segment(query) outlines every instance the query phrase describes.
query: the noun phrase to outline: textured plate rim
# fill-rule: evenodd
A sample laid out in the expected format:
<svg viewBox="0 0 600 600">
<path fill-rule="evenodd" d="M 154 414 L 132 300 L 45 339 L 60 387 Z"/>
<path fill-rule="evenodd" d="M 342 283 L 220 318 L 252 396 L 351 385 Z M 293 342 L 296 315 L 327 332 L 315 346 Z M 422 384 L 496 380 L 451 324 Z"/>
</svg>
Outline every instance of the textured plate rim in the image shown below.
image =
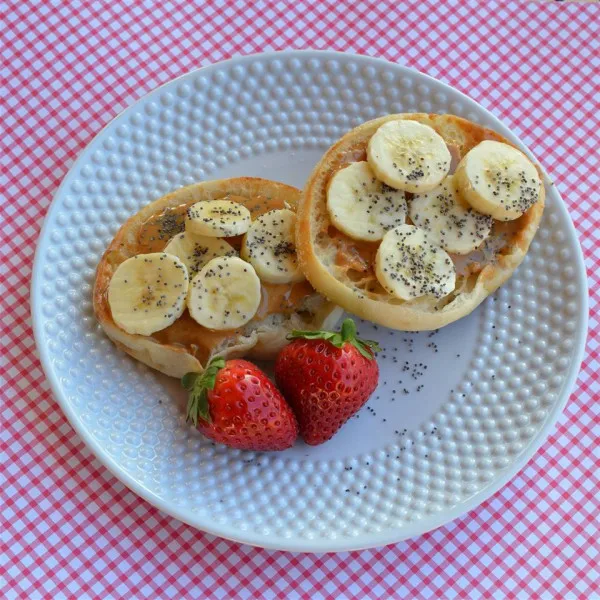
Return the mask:
<svg viewBox="0 0 600 600">
<path fill-rule="evenodd" d="M 526 146 L 491 112 L 455 88 L 419 71 L 379 58 L 358 54 L 325 50 L 284 50 L 238 56 L 193 70 L 163 84 L 139 98 L 105 125 L 85 147 L 65 175 L 53 198 L 45 217 L 38 239 L 33 264 L 30 295 L 33 332 L 42 367 L 55 398 L 74 430 L 103 466 L 131 490 L 161 511 L 195 528 L 231 541 L 274 550 L 321 553 L 359 550 L 385 546 L 418 536 L 438 528 L 470 512 L 502 488 L 525 467 L 547 438 L 561 415 L 573 389 L 584 356 L 588 322 L 588 298 L 587 277 L 583 255 L 577 232 L 563 200 L 555 186 L 553 190 L 559 200 L 558 208 L 572 240 L 576 242 L 577 286 L 580 293 L 579 308 L 582 316 L 579 329 L 574 333 L 575 349 L 561 389 L 541 428 L 503 473 L 478 492 L 452 508 L 411 523 L 374 534 L 363 534 L 354 538 L 341 537 L 324 541 L 301 538 L 277 538 L 253 532 L 246 536 L 227 525 L 216 525 L 207 518 L 173 505 L 156 496 L 153 492 L 126 472 L 89 433 L 64 395 L 60 384 L 51 366 L 47 349 L 41 343 L 43 318 L 39 309 L 39 264 L 47 244 L 46 231 L 50 216 L 57 210 L 57 200 L 62 194 L 70 174 L 76 170 L 84 159 L 88 147 L 116 120 L 132 112 L 141 101 L 158 94 L 166 87 L 185 79 L 192 78 L 201 72 L 278 56 L 292 57 L 296 55 L 343 59 L 349 57 L 364 63 L 390 67 L 405 75 L 420 78 L 453 94 L 458 94 L 468 107 L 485 113 L 497 130 L 533 156 Z M 546 182 L 551 181 L 542 166 Z"/>
</svg>

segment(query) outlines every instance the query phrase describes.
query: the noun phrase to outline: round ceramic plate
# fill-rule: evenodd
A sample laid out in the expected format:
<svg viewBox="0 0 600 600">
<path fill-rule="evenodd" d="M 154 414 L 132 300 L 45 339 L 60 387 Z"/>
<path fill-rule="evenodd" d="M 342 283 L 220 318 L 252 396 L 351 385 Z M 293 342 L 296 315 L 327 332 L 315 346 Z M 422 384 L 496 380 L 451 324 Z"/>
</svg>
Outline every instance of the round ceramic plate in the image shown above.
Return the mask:
<svg viewBox="0 0 600 600">
<path fill-rule="evenodd" d="M 115 119 L 86 148 L 63 181 L 48 213 L 37 249 L 32 288 L 34 330 L 40 355 L 55 395 L 76 431 L 102 462 L 129 487 L 158 508 L 198 528 L 228 538 L 260 546 L 301 551 L 334 551 L 379 546 L 432 530 L 480 504 L 518 472 L 544 440 L 566 402 L 580 365 L 586 330 L 586 284 L 582 258 L 572 223 L 555 187 L 547 182 L 547 206 L 541 227 L 523 264 L 504 287 L 466 318 L 436 332 L 404 333 L 359 322 L 360 333 L 381 343 L 379 387 L 364 408 L 330 442 L 314 448 L 299 442 L 287 452 L 262 454 L 236 451 L 209 442 L 184 422 L 184 395 L 177 382 L 154 372 L 122 353 L 104 336 L 93 315 L 91 297 L 96 264 L 120 225 L 142 206 L 175 188 L 201 180 L 245 175 L 270 178 L 301 187 L 311 169 L 330 144 L 355 125 L 383 114 L 415 111 L 458 114 L 518 141 L 493 115 L 457 91 L 415 71 L 376 59 L 335 53 L 307 51 L 258 55 L 235 59 L 192 72 L 152 92 Z"/>
</svg>

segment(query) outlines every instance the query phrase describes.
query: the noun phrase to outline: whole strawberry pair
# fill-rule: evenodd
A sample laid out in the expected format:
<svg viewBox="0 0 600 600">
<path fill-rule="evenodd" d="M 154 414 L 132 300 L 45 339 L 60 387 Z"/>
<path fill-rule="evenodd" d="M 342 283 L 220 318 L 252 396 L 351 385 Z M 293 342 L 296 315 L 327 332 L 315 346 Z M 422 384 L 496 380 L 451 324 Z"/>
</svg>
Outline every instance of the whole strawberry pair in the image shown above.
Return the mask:
<svg viewBox="0 0 600 600">
<path fill-rule="evenodd" d="M 189 392 L 187 416 L 203 434 L 213 440 L 238 449 L 259 451 L 287 449 L 294 444 L 299 432 L 307 444 L 316 445 L 329 440 L 351 416 L 363 406 L 377 386 L 379 371 L 373 354 L 380 349 L 375 342 L 358 339 L 353 319 L 345 319 L 340 332 L 318 331 L 294 331 L 287 337 L 293 341 L 280 352 L 275 364 L 275 377 L 279 390 L 258 367 L 247 361 L 238 359 L 226 361 L 222 358 L 214 358 L 203 373 L 187 373 L 181 382 Z"/>
</svg>

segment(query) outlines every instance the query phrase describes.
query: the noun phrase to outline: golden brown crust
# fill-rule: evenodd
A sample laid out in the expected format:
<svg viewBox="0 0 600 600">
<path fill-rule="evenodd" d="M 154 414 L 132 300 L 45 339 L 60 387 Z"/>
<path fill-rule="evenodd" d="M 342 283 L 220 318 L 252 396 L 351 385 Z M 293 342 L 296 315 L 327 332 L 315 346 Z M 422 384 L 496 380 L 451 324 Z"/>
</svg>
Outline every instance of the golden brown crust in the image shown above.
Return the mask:
<svg viewBox="0 0 600 600">
<path fill-rule="evenodd" d="M 236 196 L 239 202 L 246 198 L 249 203 L 258 197 L 286 205 L 295 211 L 300 195 L 300 190 L 282 183 L 258 178 L 243 177 L 197 183 L 172 192 L 144 207 L 124 223 L 104 253 L 97 268 L 93 296 L 94 311 L 98 321 L 108 336 L 120 348 L 138 360 L 170 376 L 179 377 L 190 371 L 202 371 L 205 365 L 185 347 L 177 344 L 161 343 L 151 337 L 130 334 L 117 327 L 113 320 L 107 298 L 108 285 L 117 266 L 131 256 L 139 252 L 138 238 L 142 225 L 154 216 L 162 213 L 165 209 L 226 196 Z M 323 302 L 315 310 L 310 323 L 295 313 L 288 321 L 289 328 L 279 323 L 261 323 L 249 328 L 244 335 L 225 336 L 223 350 L 218 354 L 229 357 L 255 354 L 262 358 L 271 358 L 285 343 L 285 337 L 291 327 L 320 327 L 330 319 L 336 319 L 340 309 L 327 302 Z"/>
<path fill-rule="evenodd" d="M 539 201 L 506 229 L 508 240 L 506 246 L 491 264 L 487 264 L 476 273 L 459 277 L 458 287 L 453 297 L 439 302 L 425 298 L 406 302 L 393 298 L 374 283 L 369 288 L 349 275 L 347 266 L 342 268 L 335 258 L 340 246 L 335 247 L 330 234 L 331 226 L 326 207 L 326 189 L 333 173 L 351 162 L 365 159 L 365 150 L 369 140 L 378 127 L 388 121 L 402 118 L 416 120 L 431 126 L 443 137 L 451 150 L 454 166 L 467 151 L 486 138 L 514 145 L 498 133 L 456 116 L 417 113 L 390 115 L 367 122 L 348 132 L 328 150 L 313 170 L 306 184 L 298 213 L 296 242 L 301 267 L 313 287 L 329 299 L 350 312 L 379 324 L 401 330 L 413 331 L 435 329 L 450 323 L 470 313 L 490 294 L 506 281 L 522 261 L 537 230 L 544 209 L 544 188 L 542 183 Z"/>
</svg>

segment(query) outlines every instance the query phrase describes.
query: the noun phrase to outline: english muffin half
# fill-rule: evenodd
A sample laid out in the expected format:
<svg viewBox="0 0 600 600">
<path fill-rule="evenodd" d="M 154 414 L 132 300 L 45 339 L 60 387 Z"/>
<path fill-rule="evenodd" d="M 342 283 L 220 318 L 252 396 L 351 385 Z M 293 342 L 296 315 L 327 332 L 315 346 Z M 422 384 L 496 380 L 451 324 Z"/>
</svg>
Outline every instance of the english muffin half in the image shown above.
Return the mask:
<svg viewBox="0 0 600 600">
<path fill-rule="evenodd" d="M 437 329 L 467 315 L 511 276 L 523 259 L 538 228 L 544 207 L 544 188 L 541 175 L 531 161 L 500 134 L 454 115 L 416 114 L 393 114 L 364 123 L 346 134 L 324 154 L 307 181 L 298 213 L 296 236 L 299 264 L 312 285 L 332 302 L 365 319 L 395 329 L 413 331 Z"/>
<path fill-rule="evenodd" d="M 97 268 L 93 297 L 94 310 L 99 323 L 110 339 L 125 352 L 149 366 L 170 376 L 179 377 L 190 371 L 201 372 L 213 356 L 234 357 L 248 356 L 263 359 L 273 358 L 286 342 L 286 335 L 293 329 L 331 328 L 339 318 L 341 310 L 317 293 L 303 275 L 293 272 L 283 284 L 281 275 L 295 259 L 293 240 L 274 246 L 273 255 L 276 264 L 272 264 L 259 252 L 262 230 L 288 226 L 299 200 L 300 190 L 284 184 L 259 178 L 242 177 L 197 183 L 172 192 L 146 206 L 124 223 L 103 255 Z M 214 309 L 224 320 L 213 327 L 200 324 L 206 314 L 202 292 L 207 290 L 197 281 L 211 271 L 210 264 L 217 270 L 222 262 L 237 255 L 246 252 L 249 263 L 234 257 L 236 268 L 245 265 L 255 274 L 252 261 L 267 274 L 275 274 L 272 282 L 261 279 L 256 306 L 252 317 L 239 326 L 231 314 L 236 312 L 234 303 L 231 310 L 226 310 L 218 293 L 213 297 Z M 147 298 L 139 297 L 139 319 L 122 322 L 120 310 L 132 310 L 127 286 L 132 284 L 127 265 L 140 269 L 133 261 L 124 262 L 136 256 L 159 264 L 156 282 L 147 277 L 149 284 Z M 232 235 L 240 230 L 229 229 L 229 214 L 221 213 L 223 217 L 206 216 L 204 203 L 218 200 L 239 208 L 240 213 L 250 214 L 249 225 L 257 224 L 252 242 L 246 242 L 246 236 Z M 166 326 L 150 333 L 134 333 L 152 328 L 144 320 L 144 302 L 155 311 L 162 301 L 169 303 L 163 315 Z M 175 286 L 186 286 L 172 303 L 167 293 L 159 294 L 158 286 L 174 280 L 171 275 L 179 276 L 179 269 L 187 272 Z M 238 290 L 241 303 L 255 292 L 253 280 L 242 279 L 242 289 Z M 189 231 L 192 236 L 209 234 L 209 243 L 193 245 L 186 236 Z M 193 318 L 185 304 L 190 302 L 193 287 L 196 314 Z M 284 225 L 269 222 L 271 215 L 281 215 L 288 219 Z M 121 265 L 118 284 L 110 282 Z M 213 262 L 204 264 L 211 257 Z"/>
</svg>

